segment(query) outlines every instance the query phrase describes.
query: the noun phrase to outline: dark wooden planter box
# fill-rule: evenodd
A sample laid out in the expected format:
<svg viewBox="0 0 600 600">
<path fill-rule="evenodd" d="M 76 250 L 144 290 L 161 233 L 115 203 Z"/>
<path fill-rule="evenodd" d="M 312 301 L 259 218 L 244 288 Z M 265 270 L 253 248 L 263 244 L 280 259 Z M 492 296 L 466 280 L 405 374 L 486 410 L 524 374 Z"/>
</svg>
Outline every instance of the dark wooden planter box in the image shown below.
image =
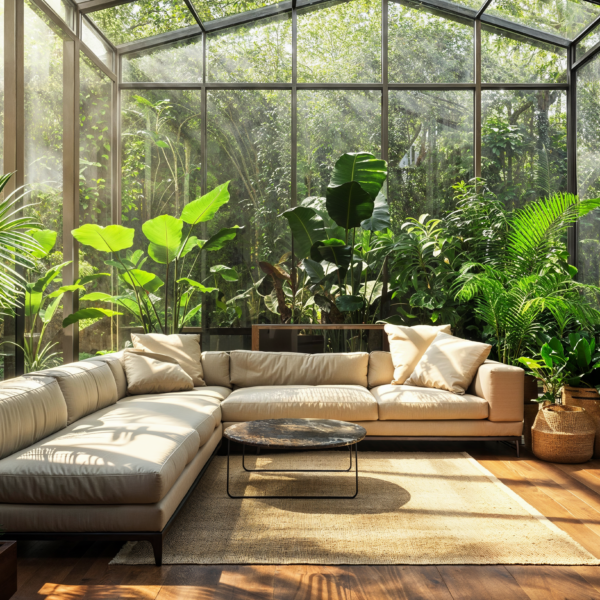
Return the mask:
<svg viewBox="0 0 600 600">
<path fill-rule="evenodd" d="M 17 541 L 0 541 L 0 600 L 7 600 L 13 596 L 17 590 Z"/>
</svg>

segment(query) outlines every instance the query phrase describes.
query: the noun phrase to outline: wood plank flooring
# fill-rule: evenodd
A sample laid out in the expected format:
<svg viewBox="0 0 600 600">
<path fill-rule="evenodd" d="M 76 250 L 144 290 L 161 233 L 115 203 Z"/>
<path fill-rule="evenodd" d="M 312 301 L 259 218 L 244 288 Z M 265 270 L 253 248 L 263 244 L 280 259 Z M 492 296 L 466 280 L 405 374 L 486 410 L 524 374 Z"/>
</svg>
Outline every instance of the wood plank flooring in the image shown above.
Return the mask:
<svg viewBox="0 0 600 600">
<path fill-rule="evenodd" d="M 184 565 L 156 567 L 144 566 L 112 566 L 108 564 L 120 547 L 119 543 L 24 542 L 19 544 L 18 590 L 13 600 L 109 600 L 116 599 L 173 600 L 367 600 L 379 599 L 418 600 L 576 600 L 600 599 L 600 567 L 508 566 L 322 566 L 306 565 L 206 566 Z M 541 512 L 594 555 L 600 558 L 600 460 L 593 460 L 583 465 L 556 465 L 542 462 L 527 453 L 517 460 L 512 449 L 497 443 L 412 443 L 377 445 L 373 441 L 367 449 L 412 451 L 467 451 L 499 479 Z"/>
</svg>

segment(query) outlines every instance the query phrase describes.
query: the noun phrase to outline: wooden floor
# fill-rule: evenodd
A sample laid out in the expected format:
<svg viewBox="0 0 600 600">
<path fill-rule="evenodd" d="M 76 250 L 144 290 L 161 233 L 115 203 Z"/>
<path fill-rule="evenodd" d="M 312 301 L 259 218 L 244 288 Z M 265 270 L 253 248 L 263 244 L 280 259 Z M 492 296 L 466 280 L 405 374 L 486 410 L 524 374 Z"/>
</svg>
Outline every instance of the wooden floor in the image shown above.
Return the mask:
<svg viewBox="0 0 600 600">
<path fill-rule="evenodd" d="M 600 599 L 600 567 L 498 566 L 404 566 L 381 567 L 263 566 L 108 566 L 121 544 L 106 543 L 20 542 L 18 592 L 12 599 L 60 600 L 89 599 L 216 600 L 267 599 L 272 600 L 345 599 L 350 600 L 395 599 L 466 600 L 509 599 L 570 600 Z M 600 461 L 592 461 L 582 465 L 557 465 L 540 462 L 529 455 L 516 458 L 512 449 L 497 443 L 405 444 L 393 447 L 399 450 L 466 450 L 497 477 L 593 554 L 600 558 Z M 394 448 L 378 446 L 381 451 Z"/>
</svg>

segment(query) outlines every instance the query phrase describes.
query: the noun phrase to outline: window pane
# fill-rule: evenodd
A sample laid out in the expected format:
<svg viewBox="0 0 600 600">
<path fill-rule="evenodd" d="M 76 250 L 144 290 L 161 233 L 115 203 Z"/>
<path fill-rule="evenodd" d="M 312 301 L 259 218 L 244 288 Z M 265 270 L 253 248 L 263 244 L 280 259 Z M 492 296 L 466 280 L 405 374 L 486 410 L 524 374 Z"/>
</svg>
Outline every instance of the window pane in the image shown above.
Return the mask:
<svg viewBox="0 0 600 600">
<path fill-rule="evenodd" d="M 581 199 L 600 197 L 600 58 L 595 58 L 577 72 L 577 168 L 578 194 Z M 578 255 L 579 281 L 600 286 L 600 210 L 596 210 L 581 219 L 578 228 Z"/>
<path fill-rule="evenodd" d="M 457 21 L 442 16 L 438 16 L 422 8 L 419 4 L 389 2 L 389 81 L 397 83 L 460 83 L 473 81 L 473 23 Z"/>
<path fill-rule="evenodd" d="M 566 49 L 539 42 L 494 28 L 482 25 L 482 82 L 490 83 L 566 83 L 567 79 L 566 66 Z"/>
<path fill-rule="evenodd" d="M 71 30 L 74 30 L 74 9 L 72 5 L 66 0 L 46 0 L 47 4 L 61 17 Z"/>
<path fill-rule="evenodd" d="M 469 180 L 473 174 L 473 93 L 469 91 L 411 91 L 389 90 L 389 200 L 393 228 L 397 231 L 407 217 L 417 218 L 422 214 L 438 215 L 452 207 L 453 185 L 462 180 Z"/>
<path fill-rule="evenodd" d="M 280 18 L 261 21 L 227 30 L 207 37 L 207 48 L 208 82 L 291 82 L 292 48 L 291 14 L 287 13 Z"/>
<path fill-rule="evenodd" d="M 79 190 L 79 217 L 80 225 L 91 223 L 106 226 L 112 224 L 112 176 L 111 163 L 112 149 L 111 138 L 112 116 L 112 82 L 82 54 L 80 58 L 80 79 Z M 94 355 L 101 350 L 116 350 L 117 319 L 107 317 L 99 320 L 92 319 L 79 322 L 79 358 L 83 359 Z M 80 275 L 86 275 L 110 272 L 110 267 L 105 266 L 106 255 L 88 246 L 79 249 L 79 265 Z M 112 295 L 116 293 L 110 277 L 103 277 L 86 285 L 87 292 L 103 292 Z M 79 308 L 117 308 L 104 303 L 83 301 Z"/>
<path fill-rule="evenodd" d="M 490 187 L 509 206 L 519 207 L 528 201 L 560 191 L 566 190 L 566 95 L 563 91 L 541 90 L 491 91 L 482 91 L 482 175 Z"/>
<path fill-rule="evenodd" d="M 299 201 L 310 196 L 324 196 L 331 174 L 334 163 L 343 153 L 362 151 L 370 152 L 377 156 L 381 156 L 381 95 L 380 91 L 298 90 L 298 97 L 297 188 Z"/>
<path fill-rule="evenodd" d="M 197 24 L 183 0 L 138 0 L 136 1 L 87 14 L 89 17 L 114 45 L 118 45 Z"/>
<path fill-rule="evenodd" d="M 54 248 L 46 258 L 40 259 L 35 269 L 27 272 L 26 277 L 31 281 L 36 281 L 44 275 L 48 269 L 63 262 L 63 243 L 62 239 L 63 209 L 63 42 L 28 2 L 24 7 L 24 35 L 25 65 L 24 69 L 25 113 L 25 166 L 24 177 L 28 193 L 26 203 L 36 204 L 28 210 L 44 228 L 57 232 L 57 239 Z M 41 320 L 34 316 L 26 317 L 25 332 L 25 342 L 33 351 L 26 353 L 26 371 L 46 368 L 62 361 L 62 309 L 59 308 L 40 341 Z M 31 354 L 37 354 L 48 342 L 51 348 L 49 354 L 58 353 L 41 362 L 35 363 Z M 61 281 L 59 276 L 47 288 L 45 297 L 60 286 Z M 50 301 L 46 299 L 41 308 L 46 308 Z"/>
<path fill-rule="evenodd" d="M 578 60 L 582 57 L 597 44 L 600 42 L 600 27 L 596 26 L 586 37 L 577 44 L 576 49 L 576 55 L 575 59 Z"/>
<path fill-rule="evenodd" d="M 486 11 L 486 14 L 498 16 L 513 22 L 521 24 L 569 39 L 573 39 L 600 14 L 600 7 L 585 0 L 561 0 L 560 2 L 532 0 L 493 0 L 491 4 Z"/>
<path fill-rule="evenodd" d="M 278 3 L 276 0 L 192 0 L 192 3 L 196 10 L 200 18 L 203 22 L 207 22 L 229 16 Z"/>
<path fill-rule="evenodd" d="M 298 82 L 321 82 L 325 83 L 342 82 L 346 83 L 381 82 L 381 0 L 353 0 L 346 3 L 320 6 L 313 9 L 307 9 L 298 12 Z"/>
<path fill-rule="evenodd" d="M 216 305 L 214 296 L 208 299 L 207 315 L 210 327 L 245 326 L 260 322 L 280 322 L 279 315 L 271 311 L 253 286 L 266 276 L 259 266 L 260 261 L 283 265 L 290 269 L 291 238 L 286 220 L 278 216 L 290 206 L 291 122 L 291 93 L 287 91 L 211 91 L 208 95 L 208 157 L 208 190 L 229 180 L 230 202 L 219 211 L 214 220 L 207 223 L 207 235 L 211 235 L 223 227 L 245 226 L 244 234 L 238 234 L 235 242 L 216 252 L 207 252 L 205 272 L 212 266 L 221 264 L 235 268 L 239 276 L 239 281 L 228 283 L 218 279 L 219 294 L 222 305 Z M 264 294 L 270 293 L 270 289 L 262 289 Z M 268 288 L 270 279 L 264 283 Z M 233 299 L 243 294 L 244 298 Z"/>
<path fill-rule="evenodd" d="M 142 250 L 147 258 L 148 241 L 141 231 L 143 223 L 160 215 L 167 214 L 179 217 L 184 206 L 201 196 L 201 92 L 194 90 L 137 90 L 121 92 L 122 118 L 121 218 L 124 226 L 135 228 L 134 250 Z M 130 328 L 136 324 L 130 316 L 120 317 L 119 332 L 120 347 L 130 339 Z M 165 281 L 166 277 L 166 267 L 148 258 L 142 269 L 152 272 Z M 119 292 L 128 293 L 122 285 Z M 199 325 L 196 320 L 189 325 Z"/>
<path fill-rule="evenodd" d="M 122 71 L 123 81 L 130 82 L 164 82 L 201 83 L 203 66 L 202 57 L 202 36 L 197 36 L 190 39 L 154 48 L 141 52 L 124 55 L 122 62 Z"/>
<path fill-rule="evenodd" d="M 82 40 L 89 49 L 105 64 L 112 70 L 114 69 L 113 61 L 114 53 L 110 47 L 86 20 L 85 16 L 82 20 Z"/>
</svg>

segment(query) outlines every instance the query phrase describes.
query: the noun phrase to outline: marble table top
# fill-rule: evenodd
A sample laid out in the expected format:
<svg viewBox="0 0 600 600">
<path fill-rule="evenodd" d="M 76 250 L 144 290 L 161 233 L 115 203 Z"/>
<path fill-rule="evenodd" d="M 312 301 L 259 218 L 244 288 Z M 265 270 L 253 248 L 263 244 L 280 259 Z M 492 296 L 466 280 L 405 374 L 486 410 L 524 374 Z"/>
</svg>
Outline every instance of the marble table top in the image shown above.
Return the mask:
<svg viewBox="0 0 600 600">
<path fill-rule="evenodd" d="M 225 430 L 223 435 L 229 440 L 256 447 L 271 448 L 301 449 L 312 448 L 331 448 L 351 445 L 363 439 L 366 435 L 366 430 L 361 426 L 337 420 L 313 419 L 272 419 L 246 422 L 230 426 Z"/>
</svg>

